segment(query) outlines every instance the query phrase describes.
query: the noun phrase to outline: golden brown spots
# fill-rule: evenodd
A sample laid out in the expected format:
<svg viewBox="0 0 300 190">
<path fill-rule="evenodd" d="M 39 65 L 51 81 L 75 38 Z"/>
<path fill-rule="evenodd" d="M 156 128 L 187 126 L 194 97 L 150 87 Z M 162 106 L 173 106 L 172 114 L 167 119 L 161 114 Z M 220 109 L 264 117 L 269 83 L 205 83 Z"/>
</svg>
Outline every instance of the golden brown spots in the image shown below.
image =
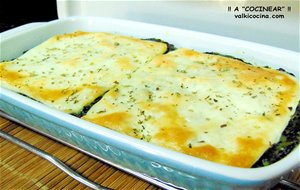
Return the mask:
<svg viewBox="0 0 300 190">
<path fill-rule="evenodd" d="M 164 128 L 160 128 L 159 132 L 156 135 L 155 133 L 154 139 L 156 139 L 159 141 L 165 142 L 166 144 L 170 145 L 175 145 L 175 147 L 180 147 L 185 144 L 189 139 L 193 137 L 194 133 L 194 132 L 188 129 L 181 127 L 173 127 L 172 125 L 168 125 L 170 126 Z M 173 148 L 174 150 L 174 146 L 169 148 Z"/>
<path fill-rule="evenodd" d="M 109 96 L 115 99 L 118 97 L 119 93 L 119 89 L 120 88 L 116 87 L 112 89 L 108 92 L 107 92 L 106 96 Z"/>
<path fill-rule="evenodd" d="M 267 84 L 271 83 L 271 80 L 275 78 L 276 75 L 277 74 L 272 71 L 267 70 L 262 68 L 258 68 L 254 67 L 244 66 L 246 68 L 240 69 L 240 73 L 236 76 L 238 76 L 238 80 L 249 85 L 252 85 L 257 83 L 261 85 L 262 84 Z M 251 70 L 247 70 L 250 69 L 251 67 Z M 235 70 L 234 72 L 236 72 Z M 263 76 L 265 77 L 262 77 Z"/>
<path fill-rule="evenodd" d="M 259 153 L 263 154 L 264 151 L 267 145 L 262 142 L 264 141 L 260 138 L 243 138 L 239 137 L 236 141 L 237 142 L 238 150 L 236 154 L 227 154 L 228 159 L 225 159 L 229 161 L 228 162 L 227 164 L 234 166 L 243 167 L 247 168 L 252 166 L 256 160 L 254 159 L 257 157 L 257 153 Z"/>
<path fill-rule="evenodd" d="M 1 80 L 3 80 L 10 84 L 16 84 L 16 81 L 21 80 L 25 77 L 26 77 L 26 76 L 18 72 L 14 71 L 9 71 L 3 68 L 5 67 L 1 65 L 0 70 L 1 68 L 0 72 L 0 76 Z"/>
<path fill-rule="evenodd" d="M 228 155 L 228 159 L 226 164 L 233 166 L 245 168 L 249 168 L 254 164 L 253 162 L 255 158 L 256 157 L 251 155 L 251 154 L 244 153 L 241 153 L 237 154 L 233 154 L 229 156 Z"/>
<path fill-rule="evenodd" d="M 152 62 L 155 66 L 159 68 L 159 67 L 164 68 L 171 68 L 175 69 L 176 67 L 176 63 L 161 56 L 159 57 L 157 57 L 154 62 Z"/>
<path fill-rule="evenodd" d="M 257 149 L 263 145 L 262 139 L 258 138 L 243 138 L 239 137 L 238 139 L 237 137 L 237 144 L 240 150 L 245 152 L 249 152 L 248 153 L 252 151 Z"/>
<path fill-rule="evenodd" d="M 296 86 L 297 85 L 296 81 L 291 79 L 292 78 L 285 76 L 287 75 L 284 75 L 281 81 L 282 81 L 282 83 L 288 86 Z"/>
<path fill-rule="evenodd" d="M 114 45 L 112 41 L 104 39 L 105 40 L 102 40 L 99 42 L 100 46 L 105 47 L 103 46 L 107 47 L 111 47 L 110 48 L 114 47 Z"/>
<path fill-rule="evenodd" d="M 240 167 L 248 168 L 252 166 L 256 160 L 255 159 L 257 155 L 257 152 L 263 153 L 267 145 L 263 144 L 262 139 L 256 138 L 257 139 L 245 138 L 237 138 L 237 153 L 233 152 L 224 151 L 223 149 L 218 148 L 211 145 L 207 144 L 200 146 L 187 147 L 187 146 L 183 147 L 182 145 L 182 151 L 187 154 L 197 157 L 216 162 L 228 165 Z"/>
<path fill-rule="evenodd" d="M 232 75 L 232 76 L 236 75 L 236 79 L 231 79 L 226 81 L 227 85 L 238 89 L 243 90 L 248 97 L 254 97 L 261 96 L 262 93 L 267 95 L 271 93 L 274 98 L 273 108 L 270 114 L 278 116 L 282 115 L 287 114 L 290 101 L 296 96 L 299 91 L 296 81 L 285 73 L 279 71 L 266 68 L 257 67 L 250 65 L 238 60 L 216 56 L 218 57 L 218 62 L 213 65 L 221 73 L 226 71 L 225 76 Z M 254 88 L 252 88 L 254 84 Z M 256 89 L 260 89 L 259 91 Z"/>
<path fill-rule="evenodd" d="M 131 126 L 128 125 L 128 123 L 131 117 L 131 115 L 125 112 L 113 112 L 115 113 L 105 114 L 107 115 L 103 115 L 85 116 L 81 118 L 84 119 L 108 128 L 121 132 L 125 133 L 125 134 L 133 136 Z"/>
<path fill-rule="evenodd" d="M 200 54 L 200 53 L 193 50 L 184 49 L 184 52 L 183 52 L 185 56 L 191 57 L 194 56 L 199 56 Z"/>
<path fill-rule="evenodd" d="M 39 89 L 39 87 L 30 87 L 30 90 L 33 98 L 40 99 L 48 101 L 55 101 L 60 99 L 64 97 L 70 96 L 72 94 L 73 90 L 64 90 L 58 89 L 60 90 L 54 89 Z"/>
<path fill-rule="evenodd" d="M 84 35 L 90 34 L 89 32 L 77 31 L 76 32 L 68 34 L 58 35 L 54 37 L 54 39 L 59 40 L 66 38 L 72 38 Z"/>
<path fill-rule="evenodd" d="M 213 161 L 217 161 L 223 155 L 221 155 L 219 150 L 216 148 L 210 145 L 202 145 L 204 146 L 200 146 L 189 148 L 185 148 L 185 153 L 191 155 L 208 160 Z"/>
<path fill-rule="evenodd" d="M 292 95 L 293 95 L 297 96 L 296 92 L 299 91 L 299 87 L 297 90 L 297 86 L 294 86 L 289 89 L 283 92 L 277 94 L 276 96 L 278 100 L 278 104 L 275 104 L 273 107 L 273 114 L 275 114 L 277 116 L 283 115 L 289 112 L 288 107 L 290 102 L 293 97 Z M 299 93 L 298 93 L 298 97 L 299 95 Z M 295 90 L 296 88 L 296 91 Z"/>
<path fill-rule="evenodd" d="M 218 60 L 217 64 L 212 65 L 220 71 L 218 72 L 230 72 L 237 73 L 237 80 L 243 83 L 252 85 L 256 83 L 260 84 L 281 83 L 285 85 L 286 86 L 294 86 L 296 85 L 295 81 L 288 77 L 287 74 L 281 72 L 276 70 L 273 70 L 265 68 L 257 67 L 250 65 L 247 64 L 241 61 L 229 58 L 219 57 L 218 56 Z"/>
<path fill-rule="evenodd" d="M 73 58 L 69 60 L 63 62 L 64 65 L 69 66 L 76 67 L 78 62 L 80 61 L 80 58 L 76 57 L 78 58 Z"/>
<path fill-rule="evenodd" d="M 122 69 L 128 70 L 136 68 L 133 66 L 135 65 L 132 65 L 129 58 L 127 57 L 122 57 L 118 59 L 117 62 L 118 66 Z"/>
<path fill-rule="evenodd" d="M 167 105 L 159 104 L 154 104 L 150 107 L 154 112 L 161 113 L 161 114 L 157 120 L 153 121 L 153 125 L 158 127 L 159 131 L 155 134 L 153 138 L 156 139 L 161 142 L 166 142 L 166 144 L 169 144 L 174 145 L 179 147 L 185 144 L 190 139 L 195 135 L 195 133 L 192 129 L 185 127 L 186 123 L 185 119 L 181 116 L 179 114 L 175 108 L 171 106 Z"/>
<path fill-rule="evenodd" d="M 276 116 L 279 116 L 287 113 L 289 110 L 288 111 L 289 104 L 293 96 L 299 96 L 299 87 L 296 82 L 295 80 L 285 74 L 281 74 L 278 76 L 282 76 L 280 78 L 276 78 L 276 82 L 277 86 L 273 85 L 272 88 L 274 88 L 278 87 L 278 84 L 284 87 L 285 88 L 277 92 L 276 96 L 277 100 L 277 103 L 274 105 L 273 112 Z"/>
<path fill-rule="evenodd" d="M 128 120 L 130 115 L 124 112 L 117 112 L 113 113 L 105 115 L 100 115 L 93 118 L 91 120 L 96 123 L 102 125 L 106 127 L 112 127 L 114 128 L 121 124 L 122 124 Z"/>
<path fill-rule="evenodd" d="M 22 87 L 24 90 L 32 92 L 30 96 L 38 100 L 44 100 L 53 102 L 63 98 L 66 98 L 75 94 L 76 93 L 80 93 L 80 91 L 87 90 L 93 91 L 95 93 L 93 94 L 98 94 L 104 91 L 103 90 L 101 87 L 95 86 L 91 86 L 79 87 L 71 89 L 55 89 L 41 88 L 42 86 L 31 86 L 27 88 L 26 87 Z"/>
<path fill-rule="evenodd" d="M 276 73 L 270 70 L 268 70 L 264 68 L 255 67 L 251 65 L 249 65 L 241 61 L 229 58 L 220 57 L 216 56 L 218 57 L 217 63 L 212 65 L 217 69 L 218 73 L 222 74 L 226 76 L 232 75 L 232 76 L 236 75 L 237 78 L 235 80 L 242 84 L 250 85 L 257 84 L 255 83 L 261 84 L 269 82 L 269 78 L 270 78 L 274 77 Z M 241 88 L 240 84 L 236 87 Z M 227 81 L 230 82 L 232 81 Z"/>
</svg>

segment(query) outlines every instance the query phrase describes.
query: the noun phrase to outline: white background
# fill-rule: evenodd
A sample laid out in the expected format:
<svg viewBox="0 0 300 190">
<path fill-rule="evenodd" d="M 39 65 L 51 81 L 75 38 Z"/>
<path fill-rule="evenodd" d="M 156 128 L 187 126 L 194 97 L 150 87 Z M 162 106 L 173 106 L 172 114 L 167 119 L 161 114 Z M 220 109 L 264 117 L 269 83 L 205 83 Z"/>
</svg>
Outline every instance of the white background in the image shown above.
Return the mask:
<svg viewBox="0 0 300 190">
<path fill-rule="evenodd" d="M 223 0 L 205 1 L 201 0 L 187 1 L 171 1 L 165 0 L 153 1 L 114 1 L 92 0 L 57 0 L 58 14 L 60 18 L 71 16 L 101 16 L 119 18 L 171 26 L 193 30 L 221 35 L 260 43 L 283 48 L 299 52 L 299 0 L 289 0 L 281 1 L 275 0 L 267 1 L 237 0 L 233 1 Z M 283 14 L 285 18 L 281 19 L 236 19 L 233 14 L 239 14 L 244 13 L 240 10 L 239 12 L 228 12 L 228 6 L 262 6 L 286 6 L 283 12 L 253 12 L 250 14 Z M 290 12 L 286 11 L 288 6 L 292 8 Z"/>
</svg>

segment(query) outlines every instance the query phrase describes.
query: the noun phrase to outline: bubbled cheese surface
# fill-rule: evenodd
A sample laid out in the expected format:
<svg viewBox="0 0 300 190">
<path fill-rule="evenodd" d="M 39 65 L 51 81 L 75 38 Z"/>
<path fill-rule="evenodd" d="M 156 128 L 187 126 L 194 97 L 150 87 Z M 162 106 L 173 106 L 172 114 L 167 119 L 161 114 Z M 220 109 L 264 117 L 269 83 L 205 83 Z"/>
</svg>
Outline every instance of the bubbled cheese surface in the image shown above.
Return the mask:
<svg viewBox="0 0 300 190">
<path fill-rule="evenodd" d="M 277 142 L 299 102 L 299 86 L 294 78 L 280 71 L 257 67 L 232 59 L 214 55 L 203 54 L 189 49 L 179 49 L 164 55 L 158 56 L 151 62 L 138 70 L 122 81 L 105 95 L 99 102 L 95 104 L 83 118 L 100 125 L 151 143 L 190 155 L 223 164 L 241 167 L 251 167 L 272 144 Z"/>
<path fill-rule="evenodd" d="M 164 53 L 167 47 L 164 43 L 146 41 L 134 38 L 106 33 L 96 32 L 77 32 L 70 34 L 58 35 L 51 38 L 45 42 L 30 50 L 20 57 L 12 61 L 6 62 L 2 62 L 0 66 L 1 86 L 5 87 L 28 96 L 36 100 L 65 112 L 76 114 L 80 113 L 84 106 L 88 105 L 115 85 L 121 80 L 126 77 L 140 66 L 147 63 L 155 56 Z"/>
</svg>

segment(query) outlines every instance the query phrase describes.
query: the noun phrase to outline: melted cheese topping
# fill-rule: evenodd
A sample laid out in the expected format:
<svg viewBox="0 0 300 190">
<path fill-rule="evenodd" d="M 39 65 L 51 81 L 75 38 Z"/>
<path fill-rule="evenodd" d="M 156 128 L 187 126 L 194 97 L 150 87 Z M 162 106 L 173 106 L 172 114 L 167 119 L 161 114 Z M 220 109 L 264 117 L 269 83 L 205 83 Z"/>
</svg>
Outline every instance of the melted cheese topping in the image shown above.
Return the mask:
<svg viewBox="0 0 300 190">
<path fill-rule="evenodd" d="M 154 56 L 164 53 L 167 48 L 165 44 L 161 43 L 141 40 L 134 38 L 105 33 L 76 32 L 71 34 L 58 35 L 53 37 L 14 60 L 9 62 L 2 62 L 0 66 L 1 86 L 26 95 L 34 99 L 68 113 L 78 113 L 82 110 L 84 106 L 89 104 L 108 90 L 117 84 L 121 80 L 127 77 L 136 69 L 141 65 L 147 64 Z"/>
<path fill-rule="evenodd" d="M 243 167 L 251 167 L 270 146 L 278 141 L 281 134 L 294 112 L 299 100 L 299 86 L 294 78 L 285 73 L 275 70 L 253 66 L 237 60 L 214 55 L 208 55 L 186 49 L 179 49 L 173 52 L 157 57 L 151 62 L 133 74 L 130 79 L 125 79 L 117 86 L 104 95 L 101 101 L 94 105 L 83 118 L 90 121 L 106 127 L 149 142 L 174 150 L 197 157 L 228 165 Z"/>
</svg>

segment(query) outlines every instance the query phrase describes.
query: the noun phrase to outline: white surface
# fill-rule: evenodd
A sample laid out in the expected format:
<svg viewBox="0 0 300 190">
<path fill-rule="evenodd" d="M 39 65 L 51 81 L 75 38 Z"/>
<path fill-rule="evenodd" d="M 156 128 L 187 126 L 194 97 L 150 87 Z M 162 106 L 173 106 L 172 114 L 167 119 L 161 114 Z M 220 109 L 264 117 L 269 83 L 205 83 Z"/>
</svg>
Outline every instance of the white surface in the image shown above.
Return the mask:
<svg viewBox="0 0 300 190">
<path fill-rule="evenodd" d="M 19 27 L 8 30 L 1 33 L 1 37 L 6 37 L 12 35 L 16 33 L 18 33 L 25 30 L 31 29 L 38 26 L 42 25 L 45 22 L 38 22 L 34 23 L 30 23 L 20 26 Z"/>
<path fill-rule="evenodd" d="M 5 37 L 1 41 L 1 46 L 3 49 L 3 54 L 1 54 L 1 59 L 10 59 L 16 57 L 29 47 L 31 47 L 55 34 L 70 32 L 78 30 L 95 31 L 105 31 L 143 38 L 152 37 L 156 37 L 173 43 L 177 46 L 191 48 L 202 51 L 213 51 L 227 54 L 239 57 L 258 65 L 268 65 L 276 68 L 281 67 L 295 74 L 299 78 L 299 55 L 295 52 L 249 42 L 202 33 L 167 27 L 135 22 L 105 18 L 84 18 L 76 17 L 47 23 L 24 31 L 20 31 Z M 57 111 L 50 108 L 37 102 L 7 90 L 0 88 L 1 94 L 11 97 L 17 102 L 22 102 L 37 110 L 41 113 L 45 113 L 77 126 L 81 129 L 109 138 L 113 139 L 115 143 L 124 146 L 132 147 L 141 152 L 145 152 L 150 155 L 159 155 L 161 158 L 166 159 L 171 163 L 183 164 L 188 168 L 193 168 L 193 170 L 204 170 L 208 172 L 235 178 L 235 179 L 248 180 L 249 182 L 257 180 L 273 180 L 288 172 L 300 164 L 299 155 L 300 148 L 299 146 L 290 154 L 285 158 L 278 162 L 267 167 L 252 169 L 245 169 L 232 167 L 218 164 L 203 160 L 152 145 L 107 129 L 98 127 L 94 124 L 88 122 Z M 14 51 L 8 51 L 8 50 L 14 47 Z"/>
<path fill-rule="evenodd" d="M 207 1 L 203 0 L 181 1 L 160 0 L 156 1 L 130 1 L 80 0 L 57 0 L 57 6 L 59 19 L 71 16 L 101 16 L 126 19 L 170 26 L 204 32 L 246 40 L 274 46 L 299 52 L 299 0 L 290 0 L 280 1 L 276 0 L 262 1 L 243 0 L 241 1 L 219 0 Z M 228 12 L 228 6 L 259 6 L 257 5 L 272 6 L 286 6 L 285 11 L 267 13 L 270 14 L 280 14 L 284 15 L 284 19 L 238 19 L 234 17 L 234 12 Z M 289 13 L 286 8 L 290 5 L 292 9 Z M 265 14 L 265 12 L 251 12 L 257 14 Z M 236 13 L 243 13 L 242 10 Z"/>
</svg>

